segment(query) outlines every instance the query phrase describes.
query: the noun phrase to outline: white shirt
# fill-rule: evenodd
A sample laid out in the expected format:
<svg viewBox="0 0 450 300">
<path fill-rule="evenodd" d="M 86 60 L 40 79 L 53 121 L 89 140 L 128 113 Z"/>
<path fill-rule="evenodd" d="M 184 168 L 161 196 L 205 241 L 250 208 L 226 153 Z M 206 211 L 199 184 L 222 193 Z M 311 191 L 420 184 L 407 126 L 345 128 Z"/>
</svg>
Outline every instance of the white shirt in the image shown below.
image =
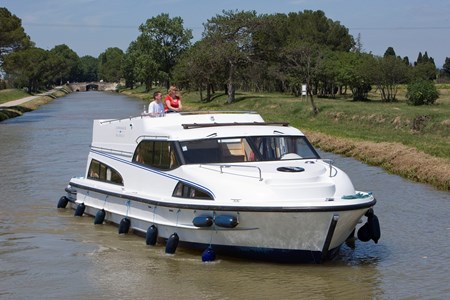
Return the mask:
<svg viewBox="0 0 450 300">
<path fill-rule="evenodd" d="M 156 101 L 152 101 L 149 106 L 148 109 L 148 113 L 152 115 L 153 116 L 163 116 L 164 114 L 164 106 L 162 102 L 158 103 Z"/>
</svg>

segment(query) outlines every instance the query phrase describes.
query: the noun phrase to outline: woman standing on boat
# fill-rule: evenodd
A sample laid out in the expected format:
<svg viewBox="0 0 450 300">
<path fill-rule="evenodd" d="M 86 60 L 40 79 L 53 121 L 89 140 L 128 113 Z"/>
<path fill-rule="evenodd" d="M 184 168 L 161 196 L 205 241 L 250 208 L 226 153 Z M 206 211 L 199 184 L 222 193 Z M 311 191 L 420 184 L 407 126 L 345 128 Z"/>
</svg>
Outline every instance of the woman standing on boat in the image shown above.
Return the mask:
<svg viewBox="0 0 450 300">
<path fill-rule="evenodd" d="M 173 86 L 171 86 L 168 91 L 168 95 L 165 98 L 164 104 L 166 113 L 173 112 L 180 112 L 182 109 L 181 98 L 178 91 L 177 87 Z"/>
</svg>

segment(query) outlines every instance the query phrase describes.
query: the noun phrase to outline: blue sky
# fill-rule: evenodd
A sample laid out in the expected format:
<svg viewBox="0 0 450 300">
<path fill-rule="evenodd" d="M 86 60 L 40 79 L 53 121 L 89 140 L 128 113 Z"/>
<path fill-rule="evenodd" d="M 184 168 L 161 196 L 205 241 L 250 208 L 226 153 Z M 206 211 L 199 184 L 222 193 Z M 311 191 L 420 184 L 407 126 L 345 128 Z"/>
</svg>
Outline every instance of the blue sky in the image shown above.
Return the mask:
<svg viewBox="0 0 450 300">
<path fill-rule="evenodd" d="M 36 44 L 36 46 L 48 50 L 57 45 L 66 44 L 80 56 L 89 55 L 96 57 L 109 47 L 118 47 L 125 51 L 131 42 L 139 35 L 138 26 L 148 19 L 163 13 L 168 13 L 170 17 L 180 16 L 184 21 L 184 26 L 193 30 L 194 38 L 199 39 L 203 30 L 203 23 L 224 10 L 254 10 L 259 14 L 285 13 L 302 11 L 306 9 L 324 11 L 327 17 L 347 27 L 355 38 L 360 34 L 364 51 L 382 56 L 388 47 L 393 47 L 397 55 L 409 57 L 410 62 L 416 61 L 419 52 L 426 52 L 435 59 L 437 67 L 442 67 L 446 57 L 450 57 L 450 1 L 444 0 L 272 0 L 121 0 L 0 0 L 0 7 L 5 7 L 21 19 L 26 32 Z"/>
</svg>

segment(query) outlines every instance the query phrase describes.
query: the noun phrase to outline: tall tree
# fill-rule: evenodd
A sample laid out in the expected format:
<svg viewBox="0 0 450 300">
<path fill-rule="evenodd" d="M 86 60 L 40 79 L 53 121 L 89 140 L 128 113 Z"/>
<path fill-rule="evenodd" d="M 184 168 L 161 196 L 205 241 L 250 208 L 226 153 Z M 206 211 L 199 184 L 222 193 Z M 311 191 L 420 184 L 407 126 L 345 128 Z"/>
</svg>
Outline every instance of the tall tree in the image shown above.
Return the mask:
<svg viewBox="0 0 450 300">
<path fill-rule="evenodd" d="M 443 71 L 446 76 L 450 77 L 450 57 L 446 57 L 445 60 L 443 67 Z"/>
<path fill-rule="evenodd" d="M 196 88 L 200 91 L 200 97 L 202 101 L 209 102 L 214 91 L 214 86 L 219 82 L 223 82 L 226 80 L 222 74 L 225 74 L 224 65 L 221 61 L 216 58 L 220 56 L 221 50 L 213 46 L 214 42 L 209 39 L 205 38 L 195 43 L 188 51 L 187 51 L 182 55 L 175 69 L 174 79 L 178 82 L 185 86 Z M 206 98 L 203 97 L 203 92 L 206 88 Z"/>
<path fill-rule="evenodd" d="M 5 55 L 19 49 L 23 49 L 29 47 L 34 46 L 34 42 L 31 42 L 30 37 L 26 34 L 19 18 L 9 12 L 9 10 L 3 7 L 0 7 L 0 70 L 2 65 L 3 61 Z"/>
<path fill-rule="evenodd" d="M 137 40 L 138 46 L 142 53 L 142 56 L 147 57 L 157 64 L 158 79 L 166 82 L 166 86 L 169 87 L 172 76 L 172 71 L 180 55 L 191 45 L 190 41 L 192 38 L 192 30 L 183 28 L 183 21 L 181 17 L 175 17 L 171 19 L 168 14 L 164 14 L 164 13 L 147 20 L 144 24 L 140 25 L 139 29 L 141 33 Z M 143 44 L 150 48 L 151 53 L 145 53 L 144 49 Z"/>
<path fill-rule="evenodd" d="M 57 83 L 62 84 L 68 81 L 71 82 L 76 81 L 79 74 L 79 68 L 80 64 L 78 55 L 71 49 L 65 44 L 61 44 L 56 46 L 50 50 L 50 53 L 54 55 L 58 62 L 59 82 Z"/>
<path fill-rule="evenodd" d="M 98 79 L 98 59 L 94 57 L 87 55 L 80 58 L 80 63 L 81 75 L 79 81 L 86 81 L 84 82 L 97 81 Z"/>
<path fill-rule="evenodd" d="M 109 82 L 117 82 L 121 79 L 123 75 L 122 68 L 122 61 L 124 54 L 121 49 L 116 47 L 112 47 L 107 49 L 99 55 L 98 62 L 98 75 L 99 79 Z"/>
<path fill-rule="evenodd" d="M 51 67 L 48 63 L 49 52 L 40 48 L 31 47 L 26 49 L 12 52 L 12 53 L 5 57 L 4 68 L 7 73 L 9 78 L 13 81 L 14 85 L 19 88 L 26 86 L 29 92 L 32 93 L 37 92 L 40 87 L 44 84 L 44 80 L 48 77 L 48 73 L 51 72 Z"/>
<path fill-rule="evenodd" d="M 204 25 L 205 28 L 203 36 L 211 41 L 211 46 L 220 49 L 217 59 L 227 66 L 227 71 L 228 77 L 227 81 L 228 103 L 235 102 L 235 82 L 236 76 L 240 69 L 251 61 L 251 57 L 253 52 L 252 33 L 257 25 L 257 17 L 255 11 L 223 11 L 223 15 L 217 15 L 209 20 Z"/>
<path fill-rule="evenodd" d="M 317 61 L 319 57 L 319 50 L 317 45 L 300 42 L 292 43 L 288 46 L 284 48 L 280 55 L 282 56 L 284 63 L 284 68 L 289 75 L 291 83 L 295 87 L 296 95 L 300 93 L 302 84 L 306 82 L 307 94 L 308 98 L 309 98 L 313 113 L 315 114 L 319 113 L 319 109 L 315 103 L 313 93 L 313 85 L 317 71 Z"/>
<path fill-rule="evenodd" d="M 388 47 L 386 51 L 385 52 L 383 57 L 393 56 L 394 58 L 396 55 L 396 54 L 393 48 L 394 47 Z"/>
</svg>

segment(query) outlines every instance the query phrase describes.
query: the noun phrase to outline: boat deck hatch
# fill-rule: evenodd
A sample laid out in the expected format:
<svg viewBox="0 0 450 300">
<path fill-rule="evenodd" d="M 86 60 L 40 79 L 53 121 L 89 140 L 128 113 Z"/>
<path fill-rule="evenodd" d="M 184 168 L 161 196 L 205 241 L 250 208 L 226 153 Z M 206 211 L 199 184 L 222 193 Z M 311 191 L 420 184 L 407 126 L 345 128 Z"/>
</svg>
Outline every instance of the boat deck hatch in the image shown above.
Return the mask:
<svg viewBox="0 0 450 300">
<path fill-rule="evenodd" d="M 305 171 L 305 169 L 301 167 L 281 167 L 277 168 L 278 171 L 283 172 L 301 172 Z"/>
</svg>

